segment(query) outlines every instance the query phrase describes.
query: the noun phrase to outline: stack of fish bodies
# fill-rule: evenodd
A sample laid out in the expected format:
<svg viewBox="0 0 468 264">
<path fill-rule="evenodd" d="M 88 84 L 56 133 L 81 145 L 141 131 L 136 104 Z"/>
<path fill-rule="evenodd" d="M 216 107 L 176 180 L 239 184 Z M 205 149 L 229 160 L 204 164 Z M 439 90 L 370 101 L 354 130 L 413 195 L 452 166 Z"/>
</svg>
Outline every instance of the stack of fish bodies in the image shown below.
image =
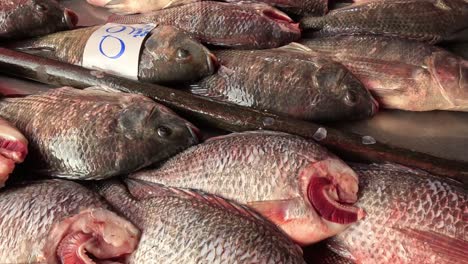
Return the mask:
<svg viewBox="0 0 468 264">
<path fill-rule="evenodd" d="M 326 244 L 340 256 L 357 263 L 465 263 L 468 244 L 468 191 L 456 182 L 395 165 L 349 165 L 316 143 L 288 134 L 265 131 L 244 132 L 213 138 L 199 144 L 200 131 L 192 124 L 167 108 L 141 95 L 124 94 L 105 87 L 93 87 L 82 90 L 64 87 L 39 94 L 0 99 L 0 185 L 4 185 L 16 163 L 21 163 L 19 171 L 0 192 L 0 253 L 0 262 L 99 263 L 305 263 L 300 247 L 327 239 Z M 177 0 L 87 0 L 92 4 L 106 7 L 125 16 L 113 16 L 108 20 L 115 23 L 156 23 L 144 41 L 138 64 L 139 81 L 173 85 L 188 84 L 190 93 L 299 119 L 318 121 L 342 121 L 372 117 L 379 107 L 416 111 L 443 110 L 468 111 L 468 62 L 432 44 L 449 39 L 468 27 L 468 3 L 463 0 L 371 0 L 330 11 L 326 1 L 262 0 L 257 2 Z M 76 25 L 76 15 L 52 0 L 16 0 L 0 4 L 0 36 L 7 47 L 82 66 L 86 41 L 99 26 L 63 31 Z M 79 184 L 70 180 L 102 180 Z M 300 20 L 301 28 L 286 13 Z M 11 16 L 18 16 L 18 23 L 11 23 Z M 313 262 L 327 263 L 328 257 Z M 45 180 L 41 177 L 54 177 L 63 179 Z M 125 180 L 108 178 L 124 175 Z"/>
</svg>

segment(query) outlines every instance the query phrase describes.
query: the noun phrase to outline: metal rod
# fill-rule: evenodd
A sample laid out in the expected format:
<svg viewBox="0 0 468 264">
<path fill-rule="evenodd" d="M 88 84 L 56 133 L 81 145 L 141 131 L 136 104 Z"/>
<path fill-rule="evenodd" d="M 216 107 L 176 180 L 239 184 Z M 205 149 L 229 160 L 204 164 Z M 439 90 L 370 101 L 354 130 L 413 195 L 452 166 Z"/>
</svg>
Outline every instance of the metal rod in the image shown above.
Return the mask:
<svg viewBox="0 0 468 264">
<path fill-rule="evenodd" d="M 158 85 L 138 82 L 91 70 L 65 63 L 3 48 L 0 48 L 0 72 L 48 84 L 60 86 L 70 86 L 78 88 L 83 88 L 91 86 L 104 86 L 125 92 L 143 94 L 183 114 L 216 128 L 234 132 L 263 129 L 289 133 L 312 139 L 319 128 L 324 127 L 327 131 L 327 137 L 318 142 L 343 158 L 367 162 L 392 162 L 424 170 L 437 175 L 450 177 L 468 185 L 468 162 L 445 159 L 418 152 L 383 144 L 378 142 L 371 145 L 364 145 L 360 135 L 329 128 L 313 123 L 256 111 L 248 108 L 215 101 L 190 94 L 186 92 Z"/>
</svg>

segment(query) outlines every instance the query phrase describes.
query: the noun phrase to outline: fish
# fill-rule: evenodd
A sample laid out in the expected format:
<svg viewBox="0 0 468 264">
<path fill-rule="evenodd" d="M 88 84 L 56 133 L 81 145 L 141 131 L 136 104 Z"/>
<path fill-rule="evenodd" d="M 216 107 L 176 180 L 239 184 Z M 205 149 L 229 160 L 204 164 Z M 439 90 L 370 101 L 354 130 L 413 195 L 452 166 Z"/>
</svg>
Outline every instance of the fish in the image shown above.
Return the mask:
<svg viewBox="0 0 468 264">
<path fill-rule="evenodd" d="M 301 20 L 301 27 L 306 30 L 314 31 L 313 36 L 320 36 L 357 35 L 372 35 L 405 38 L 433 44 L 449 39 L 458 32 L 468 28 L 468 3 L 464 0 L 395 0 L 393 1 L 382 1 L 368 2 L 352 5 L 331 11 L 325 16 L 321 17 L 307 17 Z"/>
<path fill-rule="evenodd" d="M 0 227 L 2 231 L 0 235 L 0 263 L 102 263 L 113 260 L 113 263 L 125 263 L 117 260 L 124 258 L 136 249 L 140 236 L 140 230 L 130 222 L 109 210 L 109 206 L 101 196 L 77 183 L 70 181 L 55 179 L 20 184 L 3 189 L 0 193 Z"/>
<path fill-rule="evenodd" d="M 140 13 L 145 13 L 153 11 L 157 11 L 163 9 L 184 5 L 202 0 L 87 0 L 88 3 L 95 6 L 107 8 L 110 12 L 125 15 Z"/>
<path fill-rule="evenodd" d="M 226 50 L 214 51 L 219 60 L 220 66 L 216 74 L 207 77 L 189 86 L 189 92 L 216 100 L 253 108 L 258 110 L 309 121 L 333 121 L 340 120 L 361 119 L 373 116 L 378 110 L 378 104 L 361 82 L 344 66 L 331 60 L 299 51 L 292 44 L 278 49 L 260 50 Z"/>
<path fill-rule="evenodd" d="M 23 165 L 30 172 L 41 175 L 71 179 L 89 180 L 102 179 L 131 172 L 165 159 L 198 142 L 198 129 L 190 123 L 163 106 L 142 95 L 135 95 L 95 88 L 80 90 L 69 87 L 63 87 L 38 94 L 17 98 L 7 98 L 0 101 L 0 116 L 15 125 L 29 141 L 29 153 Z"/>
<path fill-rule="evenodd" d="M 305 39 L 300 42 L 309 48 L 313 54 L 319 54 L 343 64 L 370 90 L 383 108 L 416 111 L 448 110 L 453 111 L 468 111 L 468 61 L 442 49 L 425 43 L 385 37 L 363 36 L 344 36 L 313 39 Z"/>
<path fill-rule="evenodd" d="M 0 2 L 0 40 L 3 40 L 23 38 L 45 35 L 58 31 L 70 29 L 74 27 L 78 22 L 78 17 L 72 10 L 62 7 L 56 0 L 6 0 Z"/>
<path fill-rule="evenodd" d="M 282 10 L 289 14 L 298 15 L 298 16 L 311 15 L 319 16 L 324 15 L 328 12 L 328 0 L 258 0 L 255 2 L 261 2 L 277 7 Z M 226 2 L 236 3 L 245 2 L 245 0 L 223 0 Z"/>
<path fill-rule="evenodd" d="M 0 118 L 0 188 L 4 186 L 9 176 L 13 171 L 16 164 L 23 162 L 28 153 L 28 141 L 20 131 L 6 120 Z"/>
<path fill-rule="evenodd" d="M 366 264 L 375 263 L 466 263 L 466 250 L 468 246 L 468 191 L 457 182 L 445 180 L 421 171 L 394 164 L 351 164 L 350 166 L 358 173 L 360 190 L 357 206 L 364 208 L 368 214 L 365 219 L 349 227 L 348 229 L 327 241 L 329 247 L 342 256 L 350 258 L 358 263 Z"/>
<path fill-rule="evenodd" d="M 126 217 L 142 230 L 142 235 L 138 248 L 129 258 L 129 263 L 275 263 L 294 264 L 305 263 L 302 256 L 302 250 L 274 225 L 248 208 L 217 196 L 194 190 L 166 187 L 162 185 L 148 185 L 128 180 L 126 185 L 114 180 L 97 183 L 99 192 L 117 211 Z"/>
<path fill-rule="evenodd" d="M 138 67 L 138 77 L 141 81 L 157 83 L 171 83 L 195 81 L 214 73 L 216 68 L 217 62 L 216 58 L 208 49 L 198 42 L 192 39 L 184 33 L 170 26 L 158 26 L 150 32 L 147 38 L 144 42 Z M 9 43 L 8 47 L 21 51 L 81 66 L 83 62 L 83 56 L 86 44 L 89 38 L 101 26 L 96 26 L 61 32 L 38 38 Z M 119 74 L 118 69 L 111 73 Z"/>
<path fill-rule="evenodd" d="M 311 244 L 337 234 L 353 223 L 364 217 L 365 212 L 349 205 L 356 202 L 358 187 L 358 176 L 341 160 L 316 143 L 286 133 L 267 131 L 249 131 L 212 138 L 173 157 L 157 168 L 144 170 L 128 175 L 129 179 L 181 188 L 199 189 L 249 206 L 276 224 L 297 243 L 304 245 Z"/>
<path fill-rule="evenodd" d="M 227 47 L 250 49 L 256 49 L 278 47 L 299 39 L 301 34 L 298 24 L 284 13 L 276 9 L 265 4 L 257 3 L 234 4 L 209 1 L 202 1 L 181 6 L 148 13 L 135 15 L 123 16 L 114 15 L 109 17 L 108 22 L 128 24 L 141 23 L 155 23 L 177 27 L 203 43 Z"/>
</svg>

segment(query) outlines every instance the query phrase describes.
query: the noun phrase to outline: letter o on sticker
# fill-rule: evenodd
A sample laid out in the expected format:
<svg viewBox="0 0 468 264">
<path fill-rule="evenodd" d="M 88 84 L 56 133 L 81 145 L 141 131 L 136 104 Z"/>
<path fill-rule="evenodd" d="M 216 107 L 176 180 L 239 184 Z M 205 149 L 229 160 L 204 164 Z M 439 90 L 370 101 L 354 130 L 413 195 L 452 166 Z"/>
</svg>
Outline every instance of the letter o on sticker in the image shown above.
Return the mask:
<svg viewBox="0 0 468 264">
<path fill-rule="evenodd" d="M 116 59 L 122 56 L 125 51 L 125 43 L 120 39 L 116 37 L 109 35 L 105 35 L 107 36 L 103 36 L 99 44 L 99 50 L 101 54 L 111 59 Z"/>
<path fill-rule="evenodd" d="M 110 34 L 119 33 L 123 31 L 126 30 L 127 27 L 123 25 L 118 25 L 120 26 L 114 26 L 107 29 L 106 30 L 107 33 L 112 33 Z M 118 29 L 119 28 L 121 29 Z"/>
</svg>

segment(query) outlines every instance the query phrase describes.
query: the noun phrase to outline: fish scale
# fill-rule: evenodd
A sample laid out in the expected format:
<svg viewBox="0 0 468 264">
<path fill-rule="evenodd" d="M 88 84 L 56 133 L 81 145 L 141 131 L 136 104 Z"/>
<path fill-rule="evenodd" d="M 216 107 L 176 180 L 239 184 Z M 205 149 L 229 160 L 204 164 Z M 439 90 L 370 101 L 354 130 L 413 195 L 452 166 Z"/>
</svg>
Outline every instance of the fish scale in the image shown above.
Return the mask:
<svg viewBox="0 0 468 264">
<path fill-rule="evenodd" d="M 346 230 L 329 241 L 329 246 L 344 255 L 350 255 L 359 263 L 465 263 L 459 251 L 468 246 L 468 221 L 464 216 L 468 210 L 468 192 L 456 183 L 451 183 L 425 173 L 394 165 L 386 165 L 354 165 L 350 166 L 360 175 L 360 186 L 361 194 L 357 204 L 363 207 L 368 213 L 367 218 L 351 226 Z M 438 247 L 438 242 L 446 239 L 452 243 L 448 246 Z"/>
<path fill-rule="evenodd" d="M 99 191 L 115 208 L 127 217 L 144 231 L 137 251 L 132 254 L 129 259 L 129 263 L 147 263 L 151 262 L 166 263 L 282 263 L 305 263 L 300 249 L 273 225 L 246 208 L 235 204 L 218 197 L 200 192 L 158 186 L 142 187 L 132 183 L 128 187 L 134 196 L 129 194 L 122 184 L 114 182 L 100 183 Z"/>
<path fill-rule="evenodd" d="M 97 179 L 132 171 L 151 164 L 169 156 L 197 142 L 192 130 L 193 125 L 179 117 L 162 106 L 143 96 L 92 90 L 79 90 L 66 87 L 52 90 L 42 94 L 28 96 L 23 98 L 10 98 L 0 101 L 1 116 L 13 123 L 30 139 L 30 154 L 27 163 L 28 169 L 37 171 L 52 176 L 76 179 Z M 157 131 L 162 125 L 172 133 L 166 138 L 159 137 Z M 84 122 L 83 117 L 87 115 L 88 122 Z M 126 121 L 131 117 L 133 121 Z"/>
</svg>

